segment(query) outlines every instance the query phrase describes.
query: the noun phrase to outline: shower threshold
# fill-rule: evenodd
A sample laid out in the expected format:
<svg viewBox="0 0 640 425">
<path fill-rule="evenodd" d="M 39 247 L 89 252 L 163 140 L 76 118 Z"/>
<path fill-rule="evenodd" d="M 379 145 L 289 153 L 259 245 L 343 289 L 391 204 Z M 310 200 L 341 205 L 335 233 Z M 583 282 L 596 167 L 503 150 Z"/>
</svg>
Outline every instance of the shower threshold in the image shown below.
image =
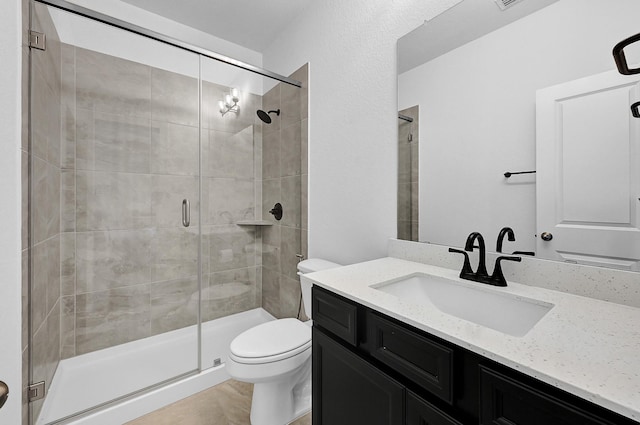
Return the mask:
<svg viewBox="0 0 640 425">
<path fill-rule="evenodd" d="M 57 369 L 36 424 L 43 425 L 57 422 L 64 418 L 140 391 L 158 384 L 198 370 L 197 345 L 197 329 L 195 325 L 173 331 L 66 359 L 61 361 Z M 178 381 L 126 401 L 66 423 L 84 425 L 110 423 L 123 423 L 216 384 L 230 379 L 224 367 L 228 354 L 228 347 L 233 338 L 245 330 L 275 318 L 261 308 L 202 323 L 202 372 L 184 379 L 189 385 L 176 392 L 176 387 L 183 381 Z M 207 372 L 217 371 L 214 376 Z M 217 359 L 221 359 L 222 364 L 218 365 Z"/>
</svg>

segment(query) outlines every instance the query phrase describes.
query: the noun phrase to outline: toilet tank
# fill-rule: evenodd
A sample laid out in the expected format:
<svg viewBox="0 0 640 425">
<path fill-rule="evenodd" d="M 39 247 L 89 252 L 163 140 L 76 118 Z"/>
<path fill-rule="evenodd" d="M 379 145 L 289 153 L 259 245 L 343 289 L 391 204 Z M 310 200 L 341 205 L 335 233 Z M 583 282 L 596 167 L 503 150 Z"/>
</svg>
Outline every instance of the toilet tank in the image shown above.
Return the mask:
<svg viewBox="0 0 640 425">
<path fill-rule="evenodd" d="M 297 267 L 299 275 L 340 267 L 341 265 L 333 262 L 321 259 L 307 259 L 298 263 Z M 306 315 L 310 318 L 312 313 L 311 302 L 311 291 L 312 283 L 310 282 L 304 281 L 300 278 L 301 291 Z"/>
</svg>

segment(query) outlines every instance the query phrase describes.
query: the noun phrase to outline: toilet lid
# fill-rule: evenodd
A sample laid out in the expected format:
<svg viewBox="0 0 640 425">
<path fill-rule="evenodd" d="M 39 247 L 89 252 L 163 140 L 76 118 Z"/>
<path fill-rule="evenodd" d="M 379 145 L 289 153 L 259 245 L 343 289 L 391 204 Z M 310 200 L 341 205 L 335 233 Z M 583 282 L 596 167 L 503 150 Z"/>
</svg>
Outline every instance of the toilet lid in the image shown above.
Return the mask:
<svg viewBox="0 0 640 425">
<path fill-rule="evenodd" d="M 237 357 L 249 359 L 254 359 L 278 356 L 287 353 L 292 356 L 297 351 L 301 351 L 307 348 L 311 341 L 311 328 L 299 320 L 291 318 L 287 318 L 272 321 L 256 326 L 240 334 L 231 342 L 230 347 L 231 354 Z"/>
</svg>

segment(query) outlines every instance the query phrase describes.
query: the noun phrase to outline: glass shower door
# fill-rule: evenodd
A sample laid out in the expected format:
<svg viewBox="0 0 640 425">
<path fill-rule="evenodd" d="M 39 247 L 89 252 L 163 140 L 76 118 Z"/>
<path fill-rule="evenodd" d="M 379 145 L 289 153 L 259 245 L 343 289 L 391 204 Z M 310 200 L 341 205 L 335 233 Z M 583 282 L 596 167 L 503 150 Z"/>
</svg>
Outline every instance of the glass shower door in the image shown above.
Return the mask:
<svg viewBox="0 0 640 425">
<path fill-rule="evenodd" d="M 199 370 L 200 219 L 200 162 L 199 59 L 198 55 L 56 9 L 34 2 L 31 29 L 47 36 L 45 50 L 31 49 L 30 190 L 30 287 L 29 384 L 43 383 L 45 397 L 30 403 L 30 423 L 52 423 Z"/>
</svg>

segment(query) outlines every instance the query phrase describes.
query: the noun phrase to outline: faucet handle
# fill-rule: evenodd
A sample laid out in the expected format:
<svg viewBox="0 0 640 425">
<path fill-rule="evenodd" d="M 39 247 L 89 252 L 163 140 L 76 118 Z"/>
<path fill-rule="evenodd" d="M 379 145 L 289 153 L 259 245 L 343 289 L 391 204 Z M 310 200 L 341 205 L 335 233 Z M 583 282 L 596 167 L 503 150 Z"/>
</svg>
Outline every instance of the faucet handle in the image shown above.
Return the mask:
<svg viewBox="0 0 640 425">
<path fill-rule="evenodd" d="M 464 256 L 464 263 L 461 271 L 459 277 L 463 279 L 467 279 L 470 277 L 474 276 L 474 273 L 471 267 L 468 253 L 465 251 L 452 248 L 449 248 L 448 252 L 463 254 Z"/>
<path fill-rule="evenodd" d="M 496 260 L 494 269 L 493 273 L 490 278 L 488 283 L 495 286 L 502 286 L 504 287 L 508 285 L 504 277 L 501 265 L 502 260 L 519 262 L 523 261 L 521 257 L 505 256 L 499 256 Z"/>
</svg>

